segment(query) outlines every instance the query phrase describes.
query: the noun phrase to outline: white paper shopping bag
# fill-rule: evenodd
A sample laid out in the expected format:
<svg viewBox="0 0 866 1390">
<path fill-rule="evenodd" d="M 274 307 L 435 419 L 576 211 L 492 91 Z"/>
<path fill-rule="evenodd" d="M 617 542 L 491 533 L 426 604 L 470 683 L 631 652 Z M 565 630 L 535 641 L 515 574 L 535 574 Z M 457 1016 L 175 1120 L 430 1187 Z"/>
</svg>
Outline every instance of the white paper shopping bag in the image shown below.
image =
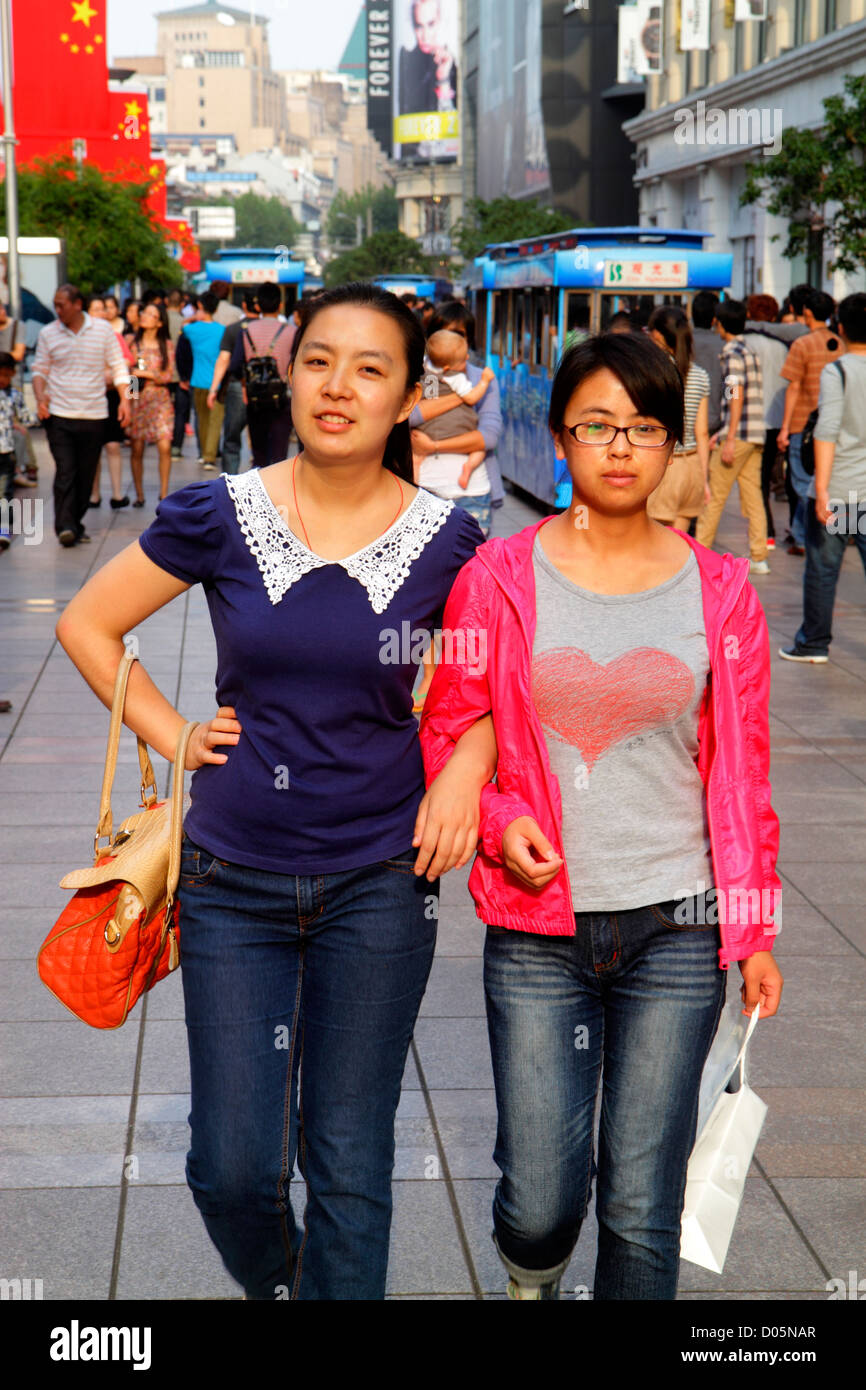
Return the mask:
<svg viewBox="0 0 866 1390">
<path fill-rule="evenodd" d="M 745 1057 L 747 1046 L 758 1020 L 759 1004 L 754 1010 L 732 1073 L 732 1080 L 739 1079 L 739 1090 L 722 1092 L 694 1146 L 689 1162 L 681 1230 L 681 1258 L 718 1273 L 722 1271 L 743 1193 L 746 1175 L 766 1116 L 767 1106 L 747 1085 L 745 1073 Z"/>
</svg>

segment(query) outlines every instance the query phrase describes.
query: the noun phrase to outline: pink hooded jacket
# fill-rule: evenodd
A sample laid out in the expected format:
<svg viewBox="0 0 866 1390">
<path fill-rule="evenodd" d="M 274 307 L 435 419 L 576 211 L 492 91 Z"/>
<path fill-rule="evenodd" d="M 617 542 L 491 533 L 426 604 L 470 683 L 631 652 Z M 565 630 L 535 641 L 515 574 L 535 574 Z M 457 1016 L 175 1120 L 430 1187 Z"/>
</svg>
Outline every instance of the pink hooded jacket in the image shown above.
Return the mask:
<svg viewBox="0 0 866 1390">
<path fill-rule="evenodd" d="M 573 935 L 575 929 L 572 887 L 566 867 L 541 891 L 526 887 L 503 866 L 502 838 L 505 828 L 519 816 L 532 816 L 561 857 L 562 800 L 558 780 L 551 770 L 543 730 L 531 696 L 531 665 L 536 616 L 532 542 L 547 518 L 512 537 L 485 542 L 457 576 L 444 613 L 444 632 L 452 634 L 450 655 L 475 651 L 479 637 L 486 642 L 486 660 L 445 660 L 437 668 L 422 716 L 420 733 L 428 787 L 447 762 L 460 736 L 480 717 L 492 710 L 499 751 L 497 777 L 482 790 L 479 850 L 468 881 L 478 916 L 488 924 L 541 934 Z M 705 788 L 715 889 L 707 894 L 709 914 L 716 910 L 721 937 L 720 968 L 772 947 L 781 923 L 781 888 L 775 869 L 780 825 L 770 803 L 768 703 L 770 671 L 767 625 L 758 596 L 748 580 L 748 560 L 715 553 L 686 536 L 700 568 L 710 673 L 699 713 L 697 765 Z M 571 865 L 572 878 L 579 895 L 579 867 Z"/>
</svg>

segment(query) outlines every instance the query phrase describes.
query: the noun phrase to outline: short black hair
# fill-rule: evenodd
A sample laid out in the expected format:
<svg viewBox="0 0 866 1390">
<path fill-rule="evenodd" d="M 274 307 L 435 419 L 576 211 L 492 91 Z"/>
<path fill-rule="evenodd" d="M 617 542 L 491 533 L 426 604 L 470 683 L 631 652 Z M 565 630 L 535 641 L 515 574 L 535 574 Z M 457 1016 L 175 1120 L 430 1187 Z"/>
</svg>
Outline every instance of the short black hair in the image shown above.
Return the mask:
<svg viewBox="0 0 866 1390">
<path fill-rule="evenodd" d="M 15 371 L 17 367 L 16 359 L 8 352 L 0 352 L 0 370 L 10 370 Z"/>
<path fill-rule="evenodd" d="M 202 310 L 212 317 L 216 312 L 220 302 L 216 294 L 210 291 L 205 291 L 199 295 L 197 301 Z"/>
<path fill-rule="evenodd" d="M 279 310 L 282 299 L 280 288 L 276 283 L 265 282 L 258 287 L 257 295 L 259 307 L 262 313 L 273 313 Z"/>
<path fill-rule="evenodd" d="M 711 291 L 703 290 L 694 295 L 691 306 L 691 317 L 694 328 L 711 329 L 713 318 L 716 317 L 716 308 L 719 302 L 717 295 Z"/>
<path fill-rule="evenodd" d="M 798 316 L 802 314 L 803 309 L 807 295 L 812 292 L 812 286 L 806 283 L 801 283 L 791 288 L 788 297 L 793 312 Z"/>
<path fill-rule="evenodd" d="M 246 289 L 242 293 L 242 303 L 245 309 L 257 310 L 259 307 L 258 294 L 257 289 L 251 287 Z"/>
<path fill-rule="evenodd" d="M 717 304 L 715 316 L 725 331 L 736 336 L 740 335 L 744 332 L 747 316 L 746 304 L 742 301 L 730 298 L 726 298 Z"/>
<path fill-rule="evenodd" d="M 834 312 L 836 306 L 834 300 L 829 294 L 817 289 L 813 289 L 804 297 L 803 308 L 809 310 L 816 319 L 822 322 L 826 322 Z"/>
<path fill-rule="evenodd" d="M 550 430 L 559 435 L 563 429 L 568 402 L 585 379 L 600 370 L 608 369 L 622 384 L 639 414 L 656 419 L 668 429 L 677 441 L 682 442 L 684 434 L 684 391 L 682 379 L 672 357 L 656 345 L 648 335 L 604 333 L 592 336 L 570 348 L 562 358 L 552 384 L 548 422 Z"/>
<path fill-rule="evenodd" d="M 845 297 L 838 306 L 838 319 L 847 339 L 853 343 L 866 343 L 866 293 L 856 292 Z"/>
</svg>

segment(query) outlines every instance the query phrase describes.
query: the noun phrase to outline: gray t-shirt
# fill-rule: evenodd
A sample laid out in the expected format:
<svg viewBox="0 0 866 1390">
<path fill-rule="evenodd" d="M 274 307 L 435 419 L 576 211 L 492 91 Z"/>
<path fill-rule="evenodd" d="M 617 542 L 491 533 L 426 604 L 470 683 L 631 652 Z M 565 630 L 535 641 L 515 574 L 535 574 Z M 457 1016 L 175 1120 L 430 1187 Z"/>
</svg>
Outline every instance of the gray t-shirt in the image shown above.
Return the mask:
<svg viewBox="0 0 866 1390">
<path fill-rule="evenodd" d="M 563 845 L 576 913 L 622 911 L 697 893 L 714 885 L 704 790 L 696 764 L 698 715 L 709 671 L 699 569 L 693 552 L 674 577 L 647 591 L 622 595 L 597 594 L 574 585 L 549 561 L 536 535 L 533 552 L 537 615 L 532 674 L 533 699 L 541 720 L 553 772 L 559 779 L 563 808 Z"/>
<path fill-rule="evenodd" d="M 866 502 L 866 356 L 848 352 L 837 359 L 844 373 L 844 382 L 838 367 L 832 362 L 825 366 L 820 377 L 819 413 L 814 432 L 815 439 L 836 443 L 829 485 L 829 498 L 847 506 L 849 501 Z M 812 476 L 808 491 L 810 497 L 815 497 L 815 480 Z"/>
</svg>

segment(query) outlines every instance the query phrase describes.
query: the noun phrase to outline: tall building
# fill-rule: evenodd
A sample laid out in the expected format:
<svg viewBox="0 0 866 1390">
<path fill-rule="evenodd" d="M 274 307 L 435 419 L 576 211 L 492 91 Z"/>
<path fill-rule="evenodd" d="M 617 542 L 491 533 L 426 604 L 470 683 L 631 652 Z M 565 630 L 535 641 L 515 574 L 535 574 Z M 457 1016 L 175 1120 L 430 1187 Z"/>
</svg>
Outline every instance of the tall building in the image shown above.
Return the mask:
<svg viewBox="0 0 866 1390">
<path fill-rule="evenodd" d="M 465 0 L 463 50 L 464 84 L 464 156 L 466 194 L 490 201 L 503 195 L 517 199 L 536 197 L 573 217 L 576 224 L 593 225 L 631 224 L 636 220 L 637 198 L 633 184 L 633 152 L 621 124 L 640 110 L 644 99 L 642 82 L 617 82 L 617 0 Z"/>
<path fill-rule="evenodd" d="M 732 294 L 769 293 L 781 301 L 791 284 L 807 280 L 838 297 L 862 285 L 863 278 L 830 272 L 831 250 L 814 234 L 809 253 L 792 260 L 782 255 L 787 238 L 787 220 L 771 215 L 760 205 L 739 206 L 748 165 L 779 149 L 785 129 L 820 128 L 824 118 L 823 97 L 842 93 L 845 74 L 866 74 L 866 0 L 736 0 L 692 5 L 694 26 L 688 41 L 701 46 L 685 52 L 679 45 L 676 0 L 657 0 L 662 30 L 658 75 L 647 77 L 647 109 L 624 127 L 635 148 L 635 182 L 640 198 L 640 224 L 701 229 L 713 234 L 707 249 L 734 253 Z M 737 14 L 751 11 L 753 16 L 737 20 Z"/>
<path fill-rule="evenodd" d="M 211 0 L 158 13 L 158 54 L 165 82 L 167 132 L 171 134 L 231 134 L 240 154 L 275 148 L 286 149 L 287 128 L 285 90 L 280 74 L 272 70 L 267 37 L 267 18 Z M 137 70 L 135 58 L 117 58 L 116 67 Z"/>
</svg>

